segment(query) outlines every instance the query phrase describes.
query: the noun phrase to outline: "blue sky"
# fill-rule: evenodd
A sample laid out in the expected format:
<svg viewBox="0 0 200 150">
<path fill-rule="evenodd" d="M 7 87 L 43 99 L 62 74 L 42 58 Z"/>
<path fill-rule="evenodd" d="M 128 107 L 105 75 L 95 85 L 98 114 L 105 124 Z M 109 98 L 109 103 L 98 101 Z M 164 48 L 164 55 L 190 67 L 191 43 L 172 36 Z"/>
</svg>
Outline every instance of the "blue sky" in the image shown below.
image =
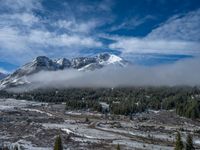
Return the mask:
<svg viewBox="0 0 200 150">
<path fill-rule="evenodd" d="M 179 60 L 190 58 L 198 58 L 200 53 L 200 0 L 14 0 L 0 0 L 0 72 L 8 72 L 40 55 L 44 55 L 53 58 L 67 57 L 68 58 L 82 56 L 90 56 L 102 52 L 110 52 L 121 56 L 131 61 L 136 64 L 151 66 L 152 65 L 173 63 Z"/>
</svg>

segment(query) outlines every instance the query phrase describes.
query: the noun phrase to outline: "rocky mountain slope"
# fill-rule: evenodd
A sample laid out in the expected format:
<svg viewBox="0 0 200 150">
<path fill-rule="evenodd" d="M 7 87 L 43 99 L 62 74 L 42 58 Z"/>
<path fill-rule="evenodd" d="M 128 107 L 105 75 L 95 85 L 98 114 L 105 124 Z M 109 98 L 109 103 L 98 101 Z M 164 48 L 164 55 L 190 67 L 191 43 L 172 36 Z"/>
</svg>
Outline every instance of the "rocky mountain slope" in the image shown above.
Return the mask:
<svg viewBox="0 0 200 150">
<path fill-rule="evenodd" d="M 70 69 L 74 69 L 80 71 L 93 71 L 97 69 L 100 69 L 106 66 L 124 67 L 128 65 L 130 63 L 129 62 L 116 55 L 112 54 L 104 53 L 105 54 L 100 54 L 96 56 L 92 57 L 79 57 L 71 59 L 71 60 L 64 58 L 53 60 L 45 56 L 40 56 L 36 58 L 32 61 L 26 64 L 15 71 L 15 72 L 4 79 L 0 81 L 0 89 L 3 89 L 9 87 L 13 87 L 29 83 L 29 82 L 26 77 L 30 75 L 32 75 L 41 71 L 54 71 Z"/>
</svg>

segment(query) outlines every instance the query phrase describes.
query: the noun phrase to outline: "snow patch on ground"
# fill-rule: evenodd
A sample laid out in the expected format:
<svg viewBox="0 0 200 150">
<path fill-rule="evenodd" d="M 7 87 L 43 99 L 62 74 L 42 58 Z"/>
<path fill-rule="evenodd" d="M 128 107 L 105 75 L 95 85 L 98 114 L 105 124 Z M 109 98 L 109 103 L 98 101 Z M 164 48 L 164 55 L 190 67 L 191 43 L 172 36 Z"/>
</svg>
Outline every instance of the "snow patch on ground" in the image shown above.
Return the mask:
<svg viewBox="0 0 200 150">
<path fill-rule="evenodd" d="M 102 115 L 103 114 L 97 113 L 93 113 L 86 111 L 76 112 L 78 111 L 66 111 L 65 114 L 68 115 L 80 116 L 83 115 L 94 116 L 101 117 Z"/>
<path fill-rule="evenodd" d="M 136 148 L 140 149 L 149 150 L 171 150 L 175 149 L 173 147 L 163 146 L 156 145 L 143 143 L 138 142 L 130 140 L 116 140 L 112 142 L 114 143 L 112 144 L 117 144 L 124 145 L 128 147 Z"/>
<path fill-rule="evenodd" d="M 74 124 L 65 124 L 67 123 L 59 124 L 54 124 L 46 123 L 41 125 L 44 125 L 42 126 L 48 129 L 59 129 L 63 130 L 63 129 L 68 131 L 69 130 L 74 134 L 78 136 L 79 136 L 91 139 L 111 139 L 111 140 L 115 139 L 119 139 L 123 138 L 126 139 L 126 137 L 113 133 L 109 133 L 105 131 L 101 131 L 97 129 L 88 128 L 87 125 L 79 124 L 78 123 Z"/>
<path fill-rule="evenodd" d="M 7 143 L 7 145 L 8 145 L 10 149 L 14 149 L 14 147 L 18 147 L 19 150 L 50 150 L 53 148 L 41 147 L 37 147 L 33 145 L 30 141 L 22 140 L 20 140 L 16 142 L 11 144 L 12 143 Z"/>
<path fill-rule="evenodd" d="M 67 133 L 67 134 L 74 133 L 74 132 L 70 130 L 65 128 L 66 129 L 60 129 L 63 131 Z"/>
<path fill-rule="evenodd" d="M 53 115 L 47 112 L 35 109 L 29 109 L 25 108 L 21 110 L 30 111 L 38 112 L 39 113 L 48 115 L 50 117 L 54 116 Z"/>
<path fill-rule="evenodd" d="M 198 140 L 194 140 L 194 143 L 198 145 L 200 145 L 200 139 L 196 139 Z"/>
<path fill-rule="evenodd" d="M 1 110 L 10 110 L 14 109 L 14 106 L 2 106 L 1 104 L 0 109 Z"/>
<path fill-rule="evenodd" d="M 9 99 L 0 99 L 0 110 L 4 110 L 8 109 L 8 110 L 16 108 L 23 108 L 31 106 L 36 106 L 47 105 L 47 103 L 42 103 L 30 101 L 23 100 Z"/>
</svg>

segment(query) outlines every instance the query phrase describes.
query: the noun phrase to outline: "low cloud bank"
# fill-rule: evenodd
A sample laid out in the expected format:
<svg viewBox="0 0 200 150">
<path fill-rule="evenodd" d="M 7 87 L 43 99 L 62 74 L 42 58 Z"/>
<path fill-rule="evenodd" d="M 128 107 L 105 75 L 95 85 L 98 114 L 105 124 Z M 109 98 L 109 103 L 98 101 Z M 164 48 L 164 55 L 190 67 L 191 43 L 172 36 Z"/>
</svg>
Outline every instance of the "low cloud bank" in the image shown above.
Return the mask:
<svg viewBox="0 0 200 150">
<path fill-rule="evenodd" d="M 131 66 L 122 68 L 118 68 L 113 66 L 108 67 L 98 70 L 94 71 L 82 72 L 75 70 L 69 70 L 50 72 L 40 72 L 31 76 L 27 77 L 27 80 L 34 84 L 34 88 L 45 88 L 50 87 L 57 88 L 80 87 L 118 87 L 141 86 L 173 86 L 184 85 L 193 86 L 200 85 L 200 71 L 199 67 L 200 63 L 200 59 L 187 59 L 189 60 L 182 61 L 172 64 L 156 66 L 152 67 L 138 66 Z"/>
</svg>

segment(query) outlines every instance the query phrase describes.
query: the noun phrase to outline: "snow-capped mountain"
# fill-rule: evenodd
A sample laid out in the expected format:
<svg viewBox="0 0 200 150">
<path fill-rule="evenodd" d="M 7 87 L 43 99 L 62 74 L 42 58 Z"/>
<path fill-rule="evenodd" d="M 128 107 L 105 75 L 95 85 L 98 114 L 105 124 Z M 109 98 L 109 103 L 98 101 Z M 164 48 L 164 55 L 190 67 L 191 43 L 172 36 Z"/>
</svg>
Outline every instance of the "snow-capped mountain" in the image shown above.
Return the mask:
<svg viewBox="0 0 200 150">
<path fill-rule="evenodd" d="M 93 71 L 97 69 L 100 69 L 106 66 L 110 66 L 121 67 L 128 66 L 129 62 L 116 55 L 112 54 L 104 53 L 105 54 L 100 54 L 96 56 L 92 57 L 80 57 L 74 58 L 70 60 L 65 58 L 54 60 L 51 59 L 45 56 L 40 56 L 34 59 L 33 61 L 26 64 L 20 68 L 15 71 L 15 72 L 4 79 L 0 81 L 0 89 L 22 85 L 29 83 L 28 79 L 27 81 L 27 76 L 37 73 L 41 71 L 53 71 L 69 69 L 75 69 L 79 71 Z"/>
</svg>

